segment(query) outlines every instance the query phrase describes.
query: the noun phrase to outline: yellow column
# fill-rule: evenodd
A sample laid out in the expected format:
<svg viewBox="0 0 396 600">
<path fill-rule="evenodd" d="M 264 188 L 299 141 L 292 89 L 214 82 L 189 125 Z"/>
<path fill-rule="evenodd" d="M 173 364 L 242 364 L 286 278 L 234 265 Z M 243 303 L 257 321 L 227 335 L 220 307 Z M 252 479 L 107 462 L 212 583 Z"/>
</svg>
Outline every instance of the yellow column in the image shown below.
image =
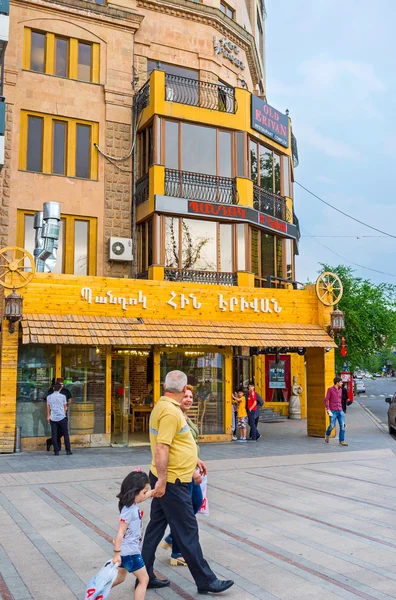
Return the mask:
<svg viewBox="0 0 396 600">
<path fill-rule="evenodd" d="M 305 360 L 305 356 L 301 356 L 297 354 L 291 354 L 291 382 L 293 386 L 293 377 L 296 376 L 297 378 L 297 383 L 303 388 L 303 392 L 300 397 L 301 407 L 301 417 L 305 419 L 307 416 L 307 394 L 306 383 Z"/>
<path fill-rule="evenodd" d="M 224 433 L 231 438 L 232 434 L 232 368 L 232 351 L 228 350 L 224 354 L 225 366 L 224 364 L 225 371 L 225 375 L 224 379 L 225 383 L 224 390 Z"/>
<path fill-rule="evenodd" d="M 150 78 L 150 103 L 149 107 L 150 113 L 152 110 L 154 114 L 164 114 L 165 110 L 165 72 L 156 70 L 151 73 Z"/>
<path fill-rule="evenodd" d="M 332 386 L 335 368 L 334 361 L 334 349 L 327 353 L 323 348 L 308 348 L 306 353 L 307 371 L 307 431 L 309 436 L 318 437 L 323 437 L 328 423 L 328 417 L 325 411 L 324 401 L 327 389 Z"/>
<path fill-rule="evenodd" d="M 237 272 L 237 285 L 240 287 L 254 287 L 254 274 L 249 272 L 244 271 L 241 271 Z"/>
<path fill-rule="evenodd" d="M 163 266 L 155 265 L 150 265 L 148 271 L 148 280 L 163 281 L 164 281 L 164 268 Z"/>
<path fill-rule="evenodd" d="M 15 324 L 15 331 L 12 335 L 8 330 L 8 322 L 4 320 L 2 322 L 1 345 L 0 343 L 1 355 L 0 390 L 0 453 L 11 453 L 14 451 L 15 439 L 16 417 L 16 398 L 17 376 L 18 352 L 18 334 L 19 324 Z"/>
<path fill-rule="evenodd" d="M 112 347 L 107 345 L 106 350 L 106 380 L 105 387 L 106 385 L 105 400 L 105 433 L 111 436 L 111 423 L 112 401 L 111 397 L 112 383 L 111 379 L 112 377 Z"/>
<path fill-rule="evenodd" d="M 236 187 L 238 195 L 238 203 L 240 206 L 253 207 L 253 181 L 247 178 L 237 177 L 236 180 Z"/>
<path fill-rule="evenodd" d="M 154 212 L 154 203 L 155 195 L 165 195 L 165 167 L 161 165 L 153 165 L 149 170 L 149 213 Z"/>
</svg>

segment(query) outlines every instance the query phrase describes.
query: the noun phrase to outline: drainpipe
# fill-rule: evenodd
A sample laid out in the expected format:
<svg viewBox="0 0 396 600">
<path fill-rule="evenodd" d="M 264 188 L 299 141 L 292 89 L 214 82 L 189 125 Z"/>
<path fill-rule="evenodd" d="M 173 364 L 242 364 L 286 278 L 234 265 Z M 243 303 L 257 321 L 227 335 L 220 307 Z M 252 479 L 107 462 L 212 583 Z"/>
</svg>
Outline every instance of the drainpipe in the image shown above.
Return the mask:
<svg viewBox="0 0 396 600">
<path fill-rule="evenodd" d="M 43 212 L 42 211 L 34 213 L 34 219 L 33 226 L 35 230 L 35 247 L 33 253 L 37 272 L 45 272 L 45 265 L 44 261 L 39 260 L 38 257 L 41 253 L 43 249 L 44 245 L 44 241 L 42 236 L 43 220 Z"/>
<path fill-rule="evenodd" d="M 40 251 L 38 249 L 36 256 L 36 267 L 38 272 L 50 272 L 55 268 L 57 257 L 58 244 L 60 225 L 59 227 L 60 217 L 60 204 L 55 202 L 45 202 L 43 206 L 43 220 L 41 236 L 43 240 L 43 246 Z"/>
</svg>

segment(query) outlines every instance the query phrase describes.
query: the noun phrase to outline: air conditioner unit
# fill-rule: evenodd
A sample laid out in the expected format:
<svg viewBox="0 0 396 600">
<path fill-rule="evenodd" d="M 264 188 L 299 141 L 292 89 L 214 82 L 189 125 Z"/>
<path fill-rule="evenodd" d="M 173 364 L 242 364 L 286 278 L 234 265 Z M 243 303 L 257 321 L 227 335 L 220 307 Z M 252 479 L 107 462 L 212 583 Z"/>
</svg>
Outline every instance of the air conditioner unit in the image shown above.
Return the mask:
<svg viewBox="0 0 396 600">
<path fill-rule="evenodd" d="M 132 247 L 132 239 L 126 238 L 111 237 L 109 241 L 109 259 L 115 261 L 130 262 L 133 260 Z"/>
<path fill-rule="evenodd" d="M 170 87 L 166 87 L 166 100 L 169 101 L 173 101 L 174 99 L 174 89 Z"/>
</svg>

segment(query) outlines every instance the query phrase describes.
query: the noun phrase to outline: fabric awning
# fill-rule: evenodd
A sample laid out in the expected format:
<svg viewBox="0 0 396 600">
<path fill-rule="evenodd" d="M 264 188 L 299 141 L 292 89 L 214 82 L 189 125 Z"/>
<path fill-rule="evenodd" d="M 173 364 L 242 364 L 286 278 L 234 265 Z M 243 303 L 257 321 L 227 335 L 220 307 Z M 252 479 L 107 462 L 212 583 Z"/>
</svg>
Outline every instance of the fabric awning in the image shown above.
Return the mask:
<svg viewBox="0 0 396 600">
<path fill-rule="evenodd" d="M 206 346 L 240 346 L 253 347 L 257 346 L 278 347 L 336 347 L 334 341 L 319 325 L 222 321 L 138 319 L 134 318 L 95 316 L 69 315 L 25 314 L 22 321 L 23 343 L 81 345 L 101 346 L 106 345 L 129 346 L 167 345 Z"/>
</svg>

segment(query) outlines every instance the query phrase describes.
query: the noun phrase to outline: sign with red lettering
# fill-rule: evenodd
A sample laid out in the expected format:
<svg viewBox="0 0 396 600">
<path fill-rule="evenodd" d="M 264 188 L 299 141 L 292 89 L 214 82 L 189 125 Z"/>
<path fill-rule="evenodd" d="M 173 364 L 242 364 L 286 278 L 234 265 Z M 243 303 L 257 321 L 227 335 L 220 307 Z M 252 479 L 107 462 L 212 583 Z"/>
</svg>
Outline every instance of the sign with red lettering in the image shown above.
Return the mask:
<svg viewBox="0 0 396 600">
<path fill-rule="evenodd" d="M 251 116 L 251 127 L 265 136 L 270 138 L 284 147 L 289 147 L 289 127 L 288 118 L 285 114 L 281 113 L 265 102 L 256 96 L 252 95 Z"/>
</svg>

